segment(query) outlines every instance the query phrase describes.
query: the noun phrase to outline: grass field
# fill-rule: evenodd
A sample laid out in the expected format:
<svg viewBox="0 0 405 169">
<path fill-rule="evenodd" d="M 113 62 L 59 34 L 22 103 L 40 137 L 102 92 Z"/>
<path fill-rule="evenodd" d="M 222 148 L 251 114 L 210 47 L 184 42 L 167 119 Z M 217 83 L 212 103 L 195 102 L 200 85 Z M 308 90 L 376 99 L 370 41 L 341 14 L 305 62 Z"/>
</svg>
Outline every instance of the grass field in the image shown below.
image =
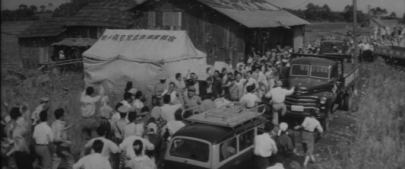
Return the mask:
<svg viewBox="0 0 405 169">
<path fill-rule="evenodd" d="M 357 119 L 355 137 L 353 141 L 346 143 L 341 143 L 340 153 L 334 156 L 330 162 L 334 168 L 351 169 L 399 169 L 404 168 L 405 164 L 405 74 L 405 70 L 395 69 L 382 63 L 381 60 L 375 63 L 362 65 L 362 76 L 365 80 L 363 96 L 360 100 L 360 109 L 355 115 Z"/>
</svg>

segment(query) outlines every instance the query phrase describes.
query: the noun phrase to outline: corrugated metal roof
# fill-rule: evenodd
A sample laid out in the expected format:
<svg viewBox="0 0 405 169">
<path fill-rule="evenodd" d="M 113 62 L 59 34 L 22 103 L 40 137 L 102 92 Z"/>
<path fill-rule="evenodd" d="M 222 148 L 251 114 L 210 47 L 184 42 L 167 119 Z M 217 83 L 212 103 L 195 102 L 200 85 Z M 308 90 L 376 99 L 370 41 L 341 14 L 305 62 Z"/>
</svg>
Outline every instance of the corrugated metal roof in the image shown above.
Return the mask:
<svg viewBox="0 0 405 169">
<path fill-rule="evenodd" d="M 285 27 L 287 26 L 306 25 L 310 23 L 270 3 L 270 0 L 197 0 L 220 12 L 238 22 L 250 28 L 280 27 L 281 26 Z"/>
<path fill-rule="evenodd" d="M 70 46 L 85 47 L 92 46 L 97 40 L 98 39 L 86 38 L 66 38 L 61 41 L 53 44 L 51 45 L 54 46 Z"/>
<path fill-rule="evenodd" d="M 51 18 L 44 20 L 35 22 L 23 31 L 16 37 L 21 38 L 40 37 L 48 37 L 57 36 L 66 30 L 66 29 L 63 25 L 63 20 L 64 22 L 65 18 Z"/>
<path fill-rule="evenodd" d="M 126 9 L 136 6 L 137 2 L 134 1 L 133 3 L 125 2 L 117 2 L 111 3 L 107 2 L 99 3 L 91 3 L 86 6 L 75 15 L 66 20 L 65 24 L 68 26 L 95 26 L 113 28 L 127 28 L 135 23 L 133 18 L 132 20 L 132 14 Z"/>
</svg>

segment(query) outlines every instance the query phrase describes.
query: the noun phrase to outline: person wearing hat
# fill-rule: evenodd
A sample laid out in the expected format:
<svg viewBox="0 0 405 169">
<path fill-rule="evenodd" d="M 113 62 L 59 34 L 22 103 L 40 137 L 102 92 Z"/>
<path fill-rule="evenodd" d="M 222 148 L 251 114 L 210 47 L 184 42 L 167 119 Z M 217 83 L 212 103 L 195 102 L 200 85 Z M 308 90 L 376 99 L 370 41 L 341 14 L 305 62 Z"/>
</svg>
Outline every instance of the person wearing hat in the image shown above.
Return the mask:
<svg viewBox="0 0 405 169">
<path fill-rule="evenodd" d="M 283 84 L 280 80 L 276 82 L 276 84 L 277 86 L 268 92 L 265 96 L 266 98 L 270 98 L 272 99 L 273 111 L 273 123 L 276 125 L 278 125 L 279 120 L 278 115 L 279 117 L 279 111 L 281 111 L 281 115 L 284 116 L 286 112 L 287 111 L 286 106 L 284 103 L 286 95 L 287 96 L 293 94 L 295 87 L 293 87 L 289 90 L 285 89 L 282 88 Z"/>
<path fill-rule="evenodd" d="M 280 156 L 283 160 L 290 157 L 292 154 L 294 150 L 294 143 L 290 136 L 289 136 L 287 131 L 288 129 L 288 124 L 284 122 L 280 123 L 278 132 L 276 138 L 277 147 L 279 151 L 277 152 L 277 156 Z"/>
<path fill-rule="evenodd" d="M 130 110 L 130 108 L 129 107 L 125 105 L 120 105 L 122 106 L 118 107 L 117 112 L 118 112 L 120 116 L 120 120 L 117 121 L 112 124 L 112 130 L 116 139 L 117 143 L 120 143 L 124 138 L 124 131 L 125 127 L 127 124 L 128 123 L 126 119 L 127 115 Z"/>
<path fill-rule="evenodd" d="M 190 86 L 187 91 L 187 95 L 184 101 L 185 102 L 185 106 L 187 109 L 190 108 L 195 107 L 201 105 L 202 102 L 200 97 L 196 95 L 196 89 L 192 86 Z M 197 109 L 194 110 L 198 111 Z"/>
<path fill-rule="evenodd" d="M 315 157 L 314 159 L 313 153 L 315 141 L 315 130 L 316 130 L 322 134 L 323 133 L 323 129 L 320 123 L 316 118 L 315 116 L 319 113 L 319 109 L 316 109 L 310 112 L 310 116 L 306 117 L 301 125 L 294 128 L 296 130 L 302 129 L 301 138 L 303 146 L 306 147 L 306 156 L 303 164 L 305 168 L 310 159 L 314 162 L 315 162 Z"/>
<path fill-rule="evenodd" d="M 39 113 L 44 110 L 48 110 L 49 106 L 49 98 L 45 97 L 41 97 L 43 98 L 40 98 L 40 103 L 32 113 L 31 116 L 33 128 L 36 124 L 40 123 L 39 122 Z"/>
</svg>

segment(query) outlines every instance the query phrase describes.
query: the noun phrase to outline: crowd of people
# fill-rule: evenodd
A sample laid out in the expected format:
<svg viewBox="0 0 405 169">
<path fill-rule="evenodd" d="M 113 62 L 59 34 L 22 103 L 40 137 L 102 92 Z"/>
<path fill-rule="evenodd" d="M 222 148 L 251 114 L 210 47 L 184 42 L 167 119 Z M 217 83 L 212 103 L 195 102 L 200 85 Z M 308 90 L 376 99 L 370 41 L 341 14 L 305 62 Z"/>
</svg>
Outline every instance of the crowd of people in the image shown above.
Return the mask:
<svg viewBox="0 0 405 169">
<path fill-rule="evenodd" d="M 267 50 L 263 55 L 258 52 L 252 52 L 246 62 L 242 61 L 236 65 L 234 70 L 231 65 L 218 71 L 213 68 L 207 68 L 206 73 L 210 76 L 206 79 L 198 79 L 197 75 L 189 71 L 185 76 L 178 72 L 172 79 L 161 79 L 154 87 L 151 104 L 146 101 L 145 91 L 140 91 L 131 82 L 127 82 L 122 99 L 112 107 L 108 95 L 102 86 L 97 87 L 87 86 L 80 96 L 81 109 L 80 113 L 82 119 L 80 124 L 64 121 L 65 109 L 59 108 L 50 113 L 49 98 L 41 98 L 39 104 L 32 113 L 26 104 L 12 106 L 2 114 L 2 168 L 30 169 L 39 166 L 45 169 L 57 169 L 63 160 L 67 162 L 68 168 L 99 169 L 121 168 L 142 169 L 155 169 L 162 161 L 167 144 L 173 134 L 188 124 L 185 119 L 195 114 L 226 105 L 232 102 L 239 102 L 244 104 L 248 109 L 264 103 L 272 108 L 272 125 L 281 129 L 278 135 L 283 135 L 289 127 L 284 123 L 279 124 L 279 112 L 282 116 L 286 113 L 285 96 L 293 94 L 294 88 L 284 90 L 282 80 L 285 76 L 285 72 L 290 65 L 292 49 L 288 47 L 283 49 L 279 47 L 277 49 Z M 71 139 L 72 135 L 68 136 L 67 132 L 74 125 L 80 125 L 84 137 L 88 141 L 82 150 L 80 160 L 75 161 L 71 149 L 73 143 Z M 262 163 L 268 157 L 276 150 L 266 144 L 273 139 L 266 135 L 258 135 L 255 142 L 255 156 L 263 157 L 258 168 L 271 167 L 268 163 Z M 314 117 L 305 120 L 302 127 L 311 134 L 317 128 L 322 131 L 319 124 Z M 303 140 L 308 142 L 306 165 L 309 159 L 315 160 L 312 155 L 313 147 L 313 139 L 307 134 Z M 51 123 L 48 119 L 52 114 L 56 120 Z M 270 131 L 274 127 L 265 127 Z M 260 147 L 267 147 L 261 150 L 256 149 Z M 95 131 L 98 136 L 93 136 Z"/>
</svg>

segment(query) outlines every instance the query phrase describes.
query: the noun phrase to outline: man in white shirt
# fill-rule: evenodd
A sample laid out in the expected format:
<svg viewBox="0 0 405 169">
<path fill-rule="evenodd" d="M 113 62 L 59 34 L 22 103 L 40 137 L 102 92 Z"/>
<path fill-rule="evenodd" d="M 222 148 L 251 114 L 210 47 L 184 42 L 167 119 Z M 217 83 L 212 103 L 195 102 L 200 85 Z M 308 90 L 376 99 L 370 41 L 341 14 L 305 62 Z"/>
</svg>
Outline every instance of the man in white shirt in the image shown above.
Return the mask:
<svg viewBox="0 0 405 169">
<path fill-rule="evenodd" d="M 125 152 L 126 157 L 129 159 L 133 159 L 137 156 L 136 155 L 133 148 L 133 144 L 135 140 L 141 140 L 144 146 L 142 154 L 145 155 L 145 150 L 154 150 L 155 147 L 154 146 L 150 141 L 138 136 L 130 136 L 126 138 L 125 138 L 121 144 L 119 146 L 120 150 L 124 152 Z M 129 160 L 126 161 L 126 167 L 129 161 Z"/>
<path fill-rule="evenodd" d="M 99 140 L 95 140 L 92 145 L 92 150 L 93 148 L 94 153 L 86 156 L 80 159 L 77 163 L 73 165 L 73 169 L 110 169 L 112 168 L 110 163 L 109 161 L 105 159 L 105 157 L 101 155 L 104 145 L 103 141 Z"/>
<path fill-rule="evenodd" d="M 135 122 L 134 124 L 136 117 L 136 113 L 134 112 L 130 112 L 129 111 L 128 116 L 129 123 L 125 126 L 124 131 L 124 140 L 127 137 L 134 135 L 135 135 Z"/>
<path fill-rule="evenodd" d="M 276 84 L 277 86 L 268 92 L 265 96 L 266 98 L 270 98 L 272 99 L 273 111 L 273 124 L 278 125 L 278 120 L 279 122 L 278 115 L 279 115 L 278 112 L 281 111 L 281 115 L 284 116 L 286 112 L 287 111 L 286 106 L 284 103 L 286 95 L 287 96 L 293 94 L 295 87 L 293 87 L 289 90 L 288 90 L 281 88 L 283 84 L 282 81 L 277 81 Z"/>
<path fill-rule="evenodd" d="M 119 103 L 121 103 L 129 108 L 130 108 L 131 111 L 134 110 L 133 102 L 134 98 L 132 94 L 127 92 L 125 93 L 124 94 L 124 100 Z"/>
<path fill-rule="evenodd" d="M 113 154 L 119 153 L 120 151 L 119 147 L 113 142 L 108 139 L 105 138 L 106 133 L 107 133 L 106 129 L 102 126 L 99 126 L 97 129 L 97 134 L 100 136 L 90 140 L 90 141 L 86 143 L 84 147 L 87 148 L 91 148 L 94 142 L 98 140 L 102 141 L 103 143 L 102 151 L 100 153 L 102 156 L 106 158 L 106 160 L 110 160 L 110 156 Z M 94 151 L 94 149 L 92 153 L 96 153 Z"/>
<path fill-rule="evenodd" d="M 82 92 L 80 100 L 81 106 L 81 114 L 84 119 L 82 123 L 82 131 L 87 134 L 88 139 L 89 138 L 93 137 L 91 135 L 91 131 L 95 129 L 98 125 L 98 123 L 94 116 L 96 109 L 96 102 L 100 101 L 102 97 L 103 97 L 105 92 L 103 87 L 100 84 L 100 88 L 99 95 L 95 96 L 93 96 L 94 92 L 94 88 L 90 86 L 86 88 L 86 90 Z"/>
<path fill-rule="evenodd" d="M 254 148 L 255 160 L 256 168 L 261 169 L 266 169 L 270 164 L 269 160 L 272 155 L 276 155 L 277 151 L 277 147 L 275 142 L 270 135 L 271 131 L 273 130 L 274 126 L 272 123 L 266 123 L 265 126 L 265 131 L 262 135 L 257 135 L 254 139 Z"/>
<path fill-rule="evenodd" d="M 142 101 L 143 97 L 143 93 L 141 91 L 137 91 L 135 95 L 135 99 L 133 104 L 133 108 L 137 111 L 139 111 L 143 108 L 144 104 Z"/>
<path fill-rule="evenodd" d="M 186 88 L 185 80 L 186 80 L 185 78 L 181 76 L 181 73 L 176 73 L 175 77 L 171 80 L 180 91 L 181 92 L 185 90 Z"/>
<path fill-rule="evenodd" d="M 33 126 L 37 125 L 40 122 L 39 117 L 39 113 L 44 110 L 47 110 L 49 107 L 48 102 L 49 104 L 49 98 L 45 97 L 44 97 L 40 99 L 40 106 L 39 104 L 31 115 L 32 123 Z"/>
<path fill-rule="evenodd" d="M 167 121 L 171 121 L 175 120 L 175 118 L 174 114 L 176 110 L 182 107 L 182 105 L 181 104 L 177 104 L 173 105 L 170 104 L 171 98 L 169 95 L 165 95 L 163 98 L 164 105 L 161 107 L 163 119 Z"/>
<path fill-rule="evenodd" d="M 51 128 L 47 123 L 47 112 L 45 111 L 41 111 L 39 115 L 41 123 L 35 126 L 33 134 L 33 138 L 35 142 L 35 151 L 39 156 L 40 157 L 43 169 L 51 169 L 52 163 L 52 159 L 51 152 L 49 148 L 50 144 L 53 142 L 54 138 L 53 132 Z"/>
<path fill-rule="evenodd" d="M 240 100 L 240 102 L 246 104 L 247 109 L 248 108 L 252 108 L 256 106 L 257 104 L 261 102 L 261 99 L 257 97 L 258 96 L 254 94 L 255 90 L 255 86 L 253 85 L 251 85 L 246 87 L 247 89 L 247 93 L 243 96 L 242 97 Z"/>
<path fill-rule="evenodd" d="M 176 86 L 174 82 L 170 82 L 169 87 L 168 89 L 163 92 L 161 97 L 163 97 L 165 95 L 170 95 L 171 99 L 171 104 L 182 104 L 182 96 L 180 91 L 178 90 L 176 90 Z"/>
</svg>

